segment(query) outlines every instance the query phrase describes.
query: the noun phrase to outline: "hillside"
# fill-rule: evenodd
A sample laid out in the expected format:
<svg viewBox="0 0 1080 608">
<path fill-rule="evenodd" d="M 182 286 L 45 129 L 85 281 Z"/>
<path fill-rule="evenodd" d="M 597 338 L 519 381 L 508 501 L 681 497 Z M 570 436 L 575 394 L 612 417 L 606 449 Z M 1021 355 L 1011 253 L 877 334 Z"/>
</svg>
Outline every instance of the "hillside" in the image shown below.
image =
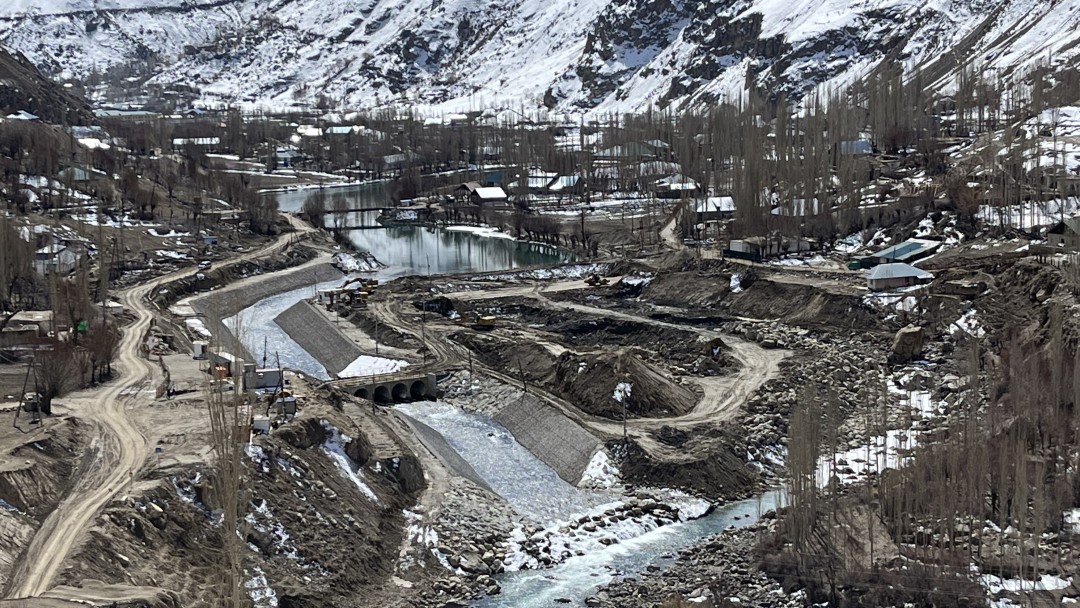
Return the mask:
<svg viewBox="0 0 1080 608">
<path fill-rule="evenodd" d="M 84 124 L 92 118 L 89 109 L 83 100 L 46 78 L 23 56 L 10 53 L 0 47 L 0 115 L 21 111 L 26 111 L 36 115 L 48 122 L 59 124 Z"/>
<path fill-rule="evenodd" d="M 367 108 L 405 99 L 442 110 L 496 107 L 552 107 L 562 110 L 624 111 L 735 98 L 748 88 L 800 94 L 819 84 L 842 84 L 858 80 L 887 57 L 899 58 L 906 66 L 928 68 L 935 87 L 947 90 L 959 69 L 973 66 L 1006 74 L 1041 63 L 1076 66 L 1080 48 L 1080 1 L 1002 0 L 804 0 L 719 0 L 692 2 L 685 0 L 446 0 L 434 3 L 420 0 L 219 0 L 200 4 L 175 0 L 56 0 L 47 3 L 18 0 L 0 8 L 0 42 L 21 51 L 51 75 L 79 76 L 136 59 L 144 67 L 151 58 L 159 65 L 156 83 L 195 85 L 208 98 L 284 106 L 324 95 Z"/>
</svg>

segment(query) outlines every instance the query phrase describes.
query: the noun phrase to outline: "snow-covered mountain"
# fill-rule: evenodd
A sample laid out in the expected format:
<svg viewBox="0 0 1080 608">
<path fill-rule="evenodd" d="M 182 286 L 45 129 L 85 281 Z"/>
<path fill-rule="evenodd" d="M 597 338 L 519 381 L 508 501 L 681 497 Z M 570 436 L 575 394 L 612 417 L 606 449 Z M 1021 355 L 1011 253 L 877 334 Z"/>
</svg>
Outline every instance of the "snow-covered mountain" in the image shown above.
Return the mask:
<svg viewBox="0 0 1080 608">
<path fill-rule="evenodd" d="M 154 0 L 6 0 L 0 8 L 0 43 L 20 50 L 49 74 L 80 77 L 93 69 L 154 57 L 163 68 L 156 81 L 198 87 L 205 96 L 233 101 L 285 105 L 326 95 L 360 108 L 405 101 L 447 111 L 496 107 L 618 111 L 699 104 L 739 96 L 750 86 L 773 92 L 803 93 L 819 84 L 838 85 L 858 80 L 887 57 L 930 69 L 931 81 L 946 89 L 961 66 L 976 66 L 999 75 L 1043 63 L 1077 66 L 1080 49 L 1080 0 Z"/>
</svg>

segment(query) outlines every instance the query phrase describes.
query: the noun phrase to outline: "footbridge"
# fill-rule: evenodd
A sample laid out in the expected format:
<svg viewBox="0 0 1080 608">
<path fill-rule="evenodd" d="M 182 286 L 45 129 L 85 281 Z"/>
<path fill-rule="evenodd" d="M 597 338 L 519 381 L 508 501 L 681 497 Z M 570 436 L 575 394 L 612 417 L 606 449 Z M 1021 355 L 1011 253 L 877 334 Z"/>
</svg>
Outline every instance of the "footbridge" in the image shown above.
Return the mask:
<svg viewBox="0 0 1080 608">
<path fill-rule="evenodd" d="M 437 397 L 437 384 L 440 373 L 433 371 L 405 371 L 396 373 L 359 377 L 347 378 L 329 381 L 329 384 L 363 399 L 373 400 L 377 403 L 399 403 L 433 399 Z"/>
</svg>

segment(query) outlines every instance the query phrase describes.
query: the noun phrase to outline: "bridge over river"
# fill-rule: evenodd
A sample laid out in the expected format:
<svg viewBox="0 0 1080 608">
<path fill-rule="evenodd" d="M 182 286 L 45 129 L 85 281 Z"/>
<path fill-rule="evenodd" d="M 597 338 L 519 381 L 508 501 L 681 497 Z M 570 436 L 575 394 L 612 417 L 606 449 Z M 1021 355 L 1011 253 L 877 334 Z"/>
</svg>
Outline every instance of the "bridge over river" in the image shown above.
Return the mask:
<svg viewBox="0 0 1080 608">
<path fill-rule="evenodd" d="M 359 377 L 353 377 L 327 381 L 327 384 L 346 391 L 360 398 L 373 400 L 378 403 L 401 403 L 437 398 L 437 379 L 447 372 L 443 371 L 425 370 L 405 370 L 400 372 Z"/>
</svg>

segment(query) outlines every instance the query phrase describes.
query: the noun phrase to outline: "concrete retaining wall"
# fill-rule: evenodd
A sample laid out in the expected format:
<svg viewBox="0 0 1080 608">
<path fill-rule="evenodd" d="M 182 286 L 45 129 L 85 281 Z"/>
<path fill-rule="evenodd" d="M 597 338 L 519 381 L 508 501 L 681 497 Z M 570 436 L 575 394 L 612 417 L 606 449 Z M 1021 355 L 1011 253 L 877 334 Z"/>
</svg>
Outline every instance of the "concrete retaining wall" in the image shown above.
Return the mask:
<svg viewBox="0 0 1080 608">
<path fill-rule="evenodd" d="M 528 394 L 521 399 L 515 399 L 493 418 L 510 431 L 516 440 L 549 466 L 564 480 L 573 485 L 577 486 L 595 451 L 603 445 L 596 437 L 554 408 Z"/>
<path fill-rule="evenodd" d="M 324 366 L 331 375 L 335 376 L 347 367 L 363 353 L 359 347 L 336 328 L 332 322 L 305 300 L 302 300 L 277 316 L 274 320 L 292 339 Z"/>
<path fill-rule="evenodd" d="M 311 285 L 315 282 L 322 282 L 344 277 L 342 273 L 328 263 L 321 263 L 263 277 L 242 287 L 225 288 L 191 300 L 191 307 L 206 318 L 207 327 L 213 335 L 218 347 L 250 362 L 254 358 L 225 325 L 222 321 L 239 313 L 245 309 L 268 297 Z"/>
<path fill-rule="evenodd" d="M 494 492 L 485 481 L 457 451 L 452 448 L 443 436 L 439 432 L 427 425 L 400 412 L 394 412 L 408 423 L 414 434 L 435 456 L 455 474 L 468 480 L 489 491 Z"/>
</svg>

